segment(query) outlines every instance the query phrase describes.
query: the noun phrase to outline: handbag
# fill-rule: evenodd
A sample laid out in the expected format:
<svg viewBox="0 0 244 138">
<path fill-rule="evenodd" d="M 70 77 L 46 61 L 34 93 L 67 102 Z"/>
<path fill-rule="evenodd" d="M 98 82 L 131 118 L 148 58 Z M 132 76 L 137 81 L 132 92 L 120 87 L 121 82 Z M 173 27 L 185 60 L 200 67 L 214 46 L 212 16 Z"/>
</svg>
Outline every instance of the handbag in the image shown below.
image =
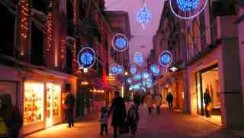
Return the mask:
<svg viewBox="0 0 244 138">
<path fill-rule="evenodd" d="M 124 121 L 124 122 L 120 128 L 119 130 L 120 134 L 128 134 L 129 132 L 129 126 L 127 121 Z"/>
</svg>

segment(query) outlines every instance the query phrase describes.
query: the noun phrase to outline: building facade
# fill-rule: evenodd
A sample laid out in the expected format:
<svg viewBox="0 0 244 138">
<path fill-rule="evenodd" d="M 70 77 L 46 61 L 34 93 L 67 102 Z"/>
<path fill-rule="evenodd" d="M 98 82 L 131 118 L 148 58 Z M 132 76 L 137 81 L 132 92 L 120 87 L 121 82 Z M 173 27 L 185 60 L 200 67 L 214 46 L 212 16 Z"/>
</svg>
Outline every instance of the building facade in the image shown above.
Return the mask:
<svg viewBox="0 0 244 138">
<path fill-rule="evenodd" d="M 40 1 L 20 0 L 4 0 L 0 2 L 0 14 L 3 19 L 0 24 L 4 29 L 1 30 L 0 46 L 0 93 L 11 93 L 13 100 L 13 104 L 19 107 L 24 119 L 24 125 L 21 133 L 24 135 L 61 123 L 65 121 L 65 111 L 63 105 L 67 90 L 70 89 L 74 94 L 76 98 L 75 116 L 80 116 L 85 114 L 91 109 L 97 108 L 100 104 L 104 102 L 105 92 L 108 88 L 107 75 L 108 77 L 108 62 L 110 56 L 108 52 L 112 47 L 110 42 L 112 34 L 109 24 L 105 18 L 104 9 L 104 1 L 100 0 L 92 1 L 80 1 L 76 0 L 72 1 L 64 0 L 44 0 Z M 80 49 L 86 46 L 93 48 L 96 53 L 97 60 L 94 66 L 85 73 L 79 67 L 77 63 L 77 55 Z M 86 10 L 88 6 L 90 10 Z"/>
<path fill-rule="evenodd" d="M 204 107 L 205 109 L 203 94 L 206 90 L 210 91 L 211 99 L 211 111 L 212 117 L 208 119 L 208 120 L 225 128 L 243 128 L 244 123 L 240 119 L 243 114 L 243 94 L 241 88 L 241 61 L 239 44 L 242 38 L 240 31 L 238 36 L 238 30 L 243 30 L 240 22 L 238 25 L 233 22 L 237 21 L 237 4 L 227 0 L 225 4 L 223 1 L 209 1 L 208 5 L 202 13 L 197 17 L 191 20 L 180 21 L 178 26 L 180 27 L 180 34 L 177 46 L 173 47 L 171 51 L 172 51 L 174 58 L 179 61 L 173 62 L 172 66 L 176 66 L 178 70 L 175 73 L 169 73 L 169 77 L 169 81 L 174 82 L 174 80 L 182 80 L 182 88 L 181 86 L 182 95 L 177 97 L 183 98 L 183 102 L 178 101 L 178 102 L 183 104 L 183 110 L 199 116 L 204 116 L 205 114 Z M 168 78 L 163 76 L 159 82 Z M 174 104 L 177 108 L 177 103 Z M 176 98 L 174 102 L 177 102 Z M 240 10 L 240 15 L 242 10 Z M 180 95 L 179 91 L 178 95 Z"/>
</svg>

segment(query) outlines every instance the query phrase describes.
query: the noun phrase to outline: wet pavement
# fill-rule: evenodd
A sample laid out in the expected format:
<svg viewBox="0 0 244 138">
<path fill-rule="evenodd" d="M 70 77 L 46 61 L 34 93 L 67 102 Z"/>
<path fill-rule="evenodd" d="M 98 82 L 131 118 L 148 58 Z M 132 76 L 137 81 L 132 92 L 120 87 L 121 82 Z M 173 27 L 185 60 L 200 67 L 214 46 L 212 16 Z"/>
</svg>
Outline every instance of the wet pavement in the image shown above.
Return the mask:
<svg viewBox="0 0 244 138">
<path fill-rule="evenodd" d="M 140 107 L 140 120 L 137 133 L 135 138 L 244 138 L 244 134 L 243 131 L 233 131 L 224 129 L 199 117 L 179 112 L 171 111 L 166 108 L 162 109 L 160 114 L 156 114 L 154 109 L 151 115 L 148 114 L 146 108 Z M 30 135 L 26 136 L 26 138 L 69 138 L 112 138 L 112 128 L 109 124 L 109 135 L 100 136 L 99 129 L 100 126 L 99 121 L 99 114 L 95 112 L 91 114 L 84 117 L 80 120 L 76 122 L 74 127 L 70 128 L 67 127 L 67 124 L 61 124 Z M 130 137 L 129 133 L 121 136 L 121 138 L 128 138 Z"/>
</svg>

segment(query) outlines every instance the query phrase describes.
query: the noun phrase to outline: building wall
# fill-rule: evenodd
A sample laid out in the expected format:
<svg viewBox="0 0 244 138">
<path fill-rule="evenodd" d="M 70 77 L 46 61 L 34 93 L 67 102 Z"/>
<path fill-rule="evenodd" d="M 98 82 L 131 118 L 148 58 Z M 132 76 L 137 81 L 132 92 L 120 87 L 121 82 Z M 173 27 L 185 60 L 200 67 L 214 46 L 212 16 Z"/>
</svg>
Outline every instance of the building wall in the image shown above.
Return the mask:
<svg viewBox="0 0 244 138">
<path fill-rule="evenodd" d="M 243 21 L 239 23 L 238 26 L 238 31 L 239 41 L 240 57 L 241 74 L 241 78 L 242 82 L 241 84 L 242 88 L 242 108 L 244 111 L 244 61 L 243 63 L 244 59 L 244 20 L 241 20 Z M 239 16 L 244 15 L 244 8 L 242 8 L 241 10 L 240 8 Z"/>
</svg>

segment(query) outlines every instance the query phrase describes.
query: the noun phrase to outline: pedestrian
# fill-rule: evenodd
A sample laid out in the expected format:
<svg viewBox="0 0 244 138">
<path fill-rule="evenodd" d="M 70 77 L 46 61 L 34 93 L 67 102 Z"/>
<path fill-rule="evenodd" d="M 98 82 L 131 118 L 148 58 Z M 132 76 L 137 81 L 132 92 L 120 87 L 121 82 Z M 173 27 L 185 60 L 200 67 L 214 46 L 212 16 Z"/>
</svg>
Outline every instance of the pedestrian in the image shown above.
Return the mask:
<svg viewBox="0 0 244 138">
<path fill-rule="evenodd" d="M 154 104 L 155 102 L 157 114 L 160 114 L 160 107 L 162 103 L 162 96 L 159 94 L 155 94 L 153 100 L 154 98 Z"/>
<path fill-rule="evenodd" d="M 2 93 L 1 95 L 0 93 L 0 120 L 1 118 L 0 125 L 0 137 L 3 138 L 18 138 L 19 136 L 20 129 L 22 128 L 23 122 L 23 118 L 18 107 L 14 106 L 12 103 L 12 99 L 11 95 L 6 93 Z"/>
<path fill-rule="evenodd" d="M 166 100 L 167 100 L 169 109 L 172 109 L 173 105 L 173 96 L 171 92 L 170 91 L 167 95 Z"/>
<path fill-rule="evenodd" d="M 66 118 L 68 123 L 68 127 L 70 128 L 74 126 L 73 110 L 74 108 L 75 102 L 75 98 L 74 93 L 73 95 L 69 89 L 67 92 L 67 95 L 65 99 L 66 114 Z"/>
<path fill-rule="evenodd" d="M 107 116 L 108 114 L 108 108 L 107 110 L 106 106 L 103 106 L 101 109 L 100 122 L 101 122 L 100 129 L 100 135 L 103 135 L 104 130 L 107 136 L 108 133 L 108 128 L 107 124 L 108 120 Z"/>
<path fill-rule="evenodd" d="M 209 91 L 206 87 L 204 94 L 204 98 L 205 108 L 206 117 L 210 117 L 210 107 L 211 97 L 209 93 Z"/>
<path fill-rule="evenodd" d="M 117 135 L 120 128 L 121 130 L 124 123 L 125 123 L 126 115 L 126 108 L 124 100 L 122 97 L 120 97 L 119 91 L 115 91 L 115 96 L 112 101 L 112 104 L 110 108 L 108 114 L 108 118 L 112 112 L 112 121 L 111 125 L 113 126 L 113 134 L 114 138 L 117 138 Z M 119 136 L 121 133 L 122 132 L 119 132 Z"/>
<path fill-rule="evenodd" d="M 130 128 L 130 132 L 131 136 L 135 136 L 135 132 L 136 133 L 139 120 L 139 116 L 138 109 L 136 105 L 132 104 L 129 110 L 128 111 L 127 118 L 127 122 Z"/>
<path fill-rule="evenodd" d="M 147 105 L 148 109 L 148 114 L 151 114 L 152 110 L 152 98 L 153 98 L 151 93 L 149 92 L 145 95 L 144 99 L 144 103 Z"/>
<path fill-rule="evenodd" d="M 140 106 L 141 98 L 140 100 L 140 95 L 137 93 L 135 93 L 133 97 L 133 101 L 135 105 L 135 106 L 139 107 Z"/>
</svg>

